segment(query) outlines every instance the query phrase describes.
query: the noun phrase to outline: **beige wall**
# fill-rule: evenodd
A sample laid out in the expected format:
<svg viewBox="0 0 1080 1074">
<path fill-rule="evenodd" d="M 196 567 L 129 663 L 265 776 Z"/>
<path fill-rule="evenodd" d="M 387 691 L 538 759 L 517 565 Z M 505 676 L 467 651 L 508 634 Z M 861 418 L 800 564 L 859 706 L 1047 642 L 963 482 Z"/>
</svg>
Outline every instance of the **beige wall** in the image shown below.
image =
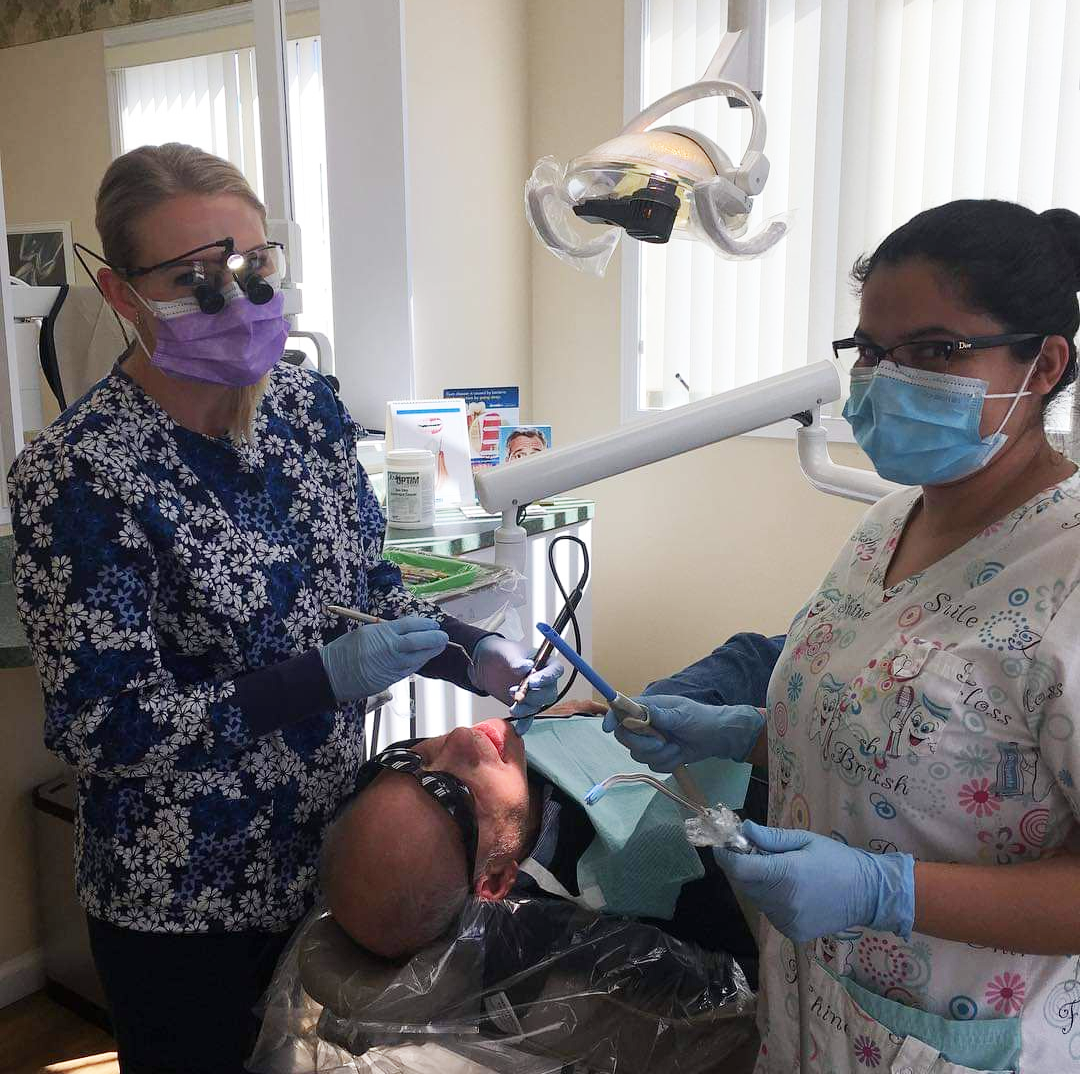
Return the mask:
<svg viewBox="0 0 1080 1074">
<path fill-rule="evenodd" d="M 35 670 L 29 668 L 0 671 L 0 711 L 3 717 L 3 747 L 0 751 L 0 921 L 0 966 L 34 948 L 37 942 L 35 871 L 33 851 L 33 811 L 30 794 L 32 788 L 62 770 L 62 764 L 45 750 L 42 740 L 42 701 Z"/>
<path fill-rule="evenodd" d="M 522 209 L 521 177 L 528 167 L 526 0 L 410 0 L 405 7 L 405 39 L 409 184 L 409 236 L 411 255 L 416 393 L 421 397 L 440 396 L 445 387 L 518 384 L 526 403 L 531 382 L 529 326 L 530 292 L 529 235 Z"/>
<path fill-rule="evenodd" d="M 587 491 L 595 498 L 594 654 L 599 668 L 624 690 L 632 690 L 699 657 L 739 629 L 780 633 L 820 580 L 862 509 L 859 505 L 816 493 L 799 474 L 793 441 L 741 438 L 598 484 Z M 532 242 L 533 301 L 532 330 L 536 420 L 551 420 L 560 445 L 608 430 L 619 422 L 619 260 L 616 256 L 602 281 L 577 273 Z M 612 136 L 622 125 L 623 0 L 532 0 L 529 7 L 530 161 L 546 153 L 565 160 Z M 855 462 L 855 448 L 834 452 L 838 462 Z"/>
<path fill-rule="evenodd" d="M 0 50 L 0 141 L 7 220 L 12 223 L 70 220 L 74 239 L 97 249 L 92 207 L 97 185 L 110 159 L 110 148 L 102 32 L 99 31 Z M 0 671 L 0 703 L 5 739 L 0 755 L 0 948 L 0 965 L 34 948 L 37 942 L 30 790 L 62 767 L 42 746 L 42 701 L 33 669 Z M 42 400 L 48 404 L 56 408 L 46 389 Z"/>
<path fill-rule="evenodd" d="M 102 31 L 0 50 L 0 140 L 7 219 L 10 224 L 57 220 L 71 220 L 74 240 L 97 248 L 97 238 L 93 223 L 95 189 L 110 160 L 110 148 Z"/>
</svg>

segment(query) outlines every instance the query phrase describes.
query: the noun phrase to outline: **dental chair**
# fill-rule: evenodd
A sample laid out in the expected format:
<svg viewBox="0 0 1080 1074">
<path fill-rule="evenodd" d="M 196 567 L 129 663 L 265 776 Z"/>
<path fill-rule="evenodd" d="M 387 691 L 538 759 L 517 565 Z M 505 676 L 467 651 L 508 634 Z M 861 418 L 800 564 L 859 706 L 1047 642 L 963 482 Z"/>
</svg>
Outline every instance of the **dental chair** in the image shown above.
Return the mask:
<svg viewBox="0 0 1080 1074">
<path fill-rule="evenodd" d="M 473 903 L 467 907 L 453 933 L 401 963 L 378 958 L 356 945 L 323 908 L 312 912 L 295 934 L 266 995 L 263 1030 L 248 1069 L 269 1074 L 333 1071 L 388 1074 L 554 1074 L 565 1071 L 575 1074 L 696 1074 L 750 1071 L 756 1051 L 753 996 L 735 960 L 676 940 L 656 928 L 631 920 L 601 915 L 566 901 L 544 897 Z"/>
</svg>

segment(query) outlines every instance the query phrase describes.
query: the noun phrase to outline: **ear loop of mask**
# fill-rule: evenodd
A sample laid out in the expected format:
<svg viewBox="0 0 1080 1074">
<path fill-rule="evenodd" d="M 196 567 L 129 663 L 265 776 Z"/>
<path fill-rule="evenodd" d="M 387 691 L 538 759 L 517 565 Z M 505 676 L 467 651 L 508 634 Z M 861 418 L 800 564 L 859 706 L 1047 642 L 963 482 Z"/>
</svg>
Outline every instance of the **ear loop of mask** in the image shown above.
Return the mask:
<svg viewBox="0 0 1080 1074">
<path fill-rule="evenodd" d="M 137 340 L 148 360 L 152 362 L 152 356 L 150 351 L 147 347 L 139 328 L 139 320 L 132 323 L 132 329 Z M 139 303 L 152 313 L 148 304 L 128 281 L 128 286 L 132 294 Z"/>
<path fill-rule="evenodd" d="M 1040 344 L 1039 350 L 1032 360 L 1018 391 L 1014 393 L 1000 393 L 986 394 L 983 399 L 1002 399 L 1011 397 L 1013 401 L 1006 414 L 993 436 L 1001 434 L 1015 410 L 1021 398 L 1033 394 L 1026 390 L 1033 375 L 1047 338 L 1045 336 Z"/>
</svg>

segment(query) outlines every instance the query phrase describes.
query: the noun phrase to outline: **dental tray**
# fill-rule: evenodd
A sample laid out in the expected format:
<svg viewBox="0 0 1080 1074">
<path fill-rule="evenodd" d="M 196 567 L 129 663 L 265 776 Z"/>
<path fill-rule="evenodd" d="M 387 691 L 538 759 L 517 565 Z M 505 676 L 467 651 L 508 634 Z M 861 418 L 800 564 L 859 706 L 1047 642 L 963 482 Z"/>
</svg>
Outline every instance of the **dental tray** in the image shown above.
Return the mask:
<svg viewBox="0 0 1080 1074">
<path fill-rule="evenodd" d="M 430 554 L 393 550 L 387 550 L 384 557 L 401 568 L 405 585 L 410 591 L 418 596 L 428 596 L 466 588 L 476 581 L 478 573 L 483 569 L 481 565 L 454 558 Z"/>
</svg>

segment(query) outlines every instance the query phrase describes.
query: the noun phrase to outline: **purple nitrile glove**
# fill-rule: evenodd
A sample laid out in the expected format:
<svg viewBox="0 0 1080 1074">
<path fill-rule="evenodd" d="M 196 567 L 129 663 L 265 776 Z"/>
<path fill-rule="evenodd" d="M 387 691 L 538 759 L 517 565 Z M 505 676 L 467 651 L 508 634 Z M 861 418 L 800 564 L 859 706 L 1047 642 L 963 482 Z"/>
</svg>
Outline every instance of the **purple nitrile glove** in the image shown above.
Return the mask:
<svg viewBox="0 0 1080 1074">
<path fill-rule="evenodd" d="M 557 681 L 563 673 L 562 665 L 550 660 L 529 677 L 527 693 L 522 701 L 511 704 L 518 687 L 530 670 L 535 651 L 497 635 L 483 637 L 474 649 L 468 674 L 473 685 L 509 705 L 512 715 L 529 717 L 554 702 L 557 695 Z M 530 721 L 520 720 L 514 725 L 519 734 L 524 734 Z"/>
</svg>

